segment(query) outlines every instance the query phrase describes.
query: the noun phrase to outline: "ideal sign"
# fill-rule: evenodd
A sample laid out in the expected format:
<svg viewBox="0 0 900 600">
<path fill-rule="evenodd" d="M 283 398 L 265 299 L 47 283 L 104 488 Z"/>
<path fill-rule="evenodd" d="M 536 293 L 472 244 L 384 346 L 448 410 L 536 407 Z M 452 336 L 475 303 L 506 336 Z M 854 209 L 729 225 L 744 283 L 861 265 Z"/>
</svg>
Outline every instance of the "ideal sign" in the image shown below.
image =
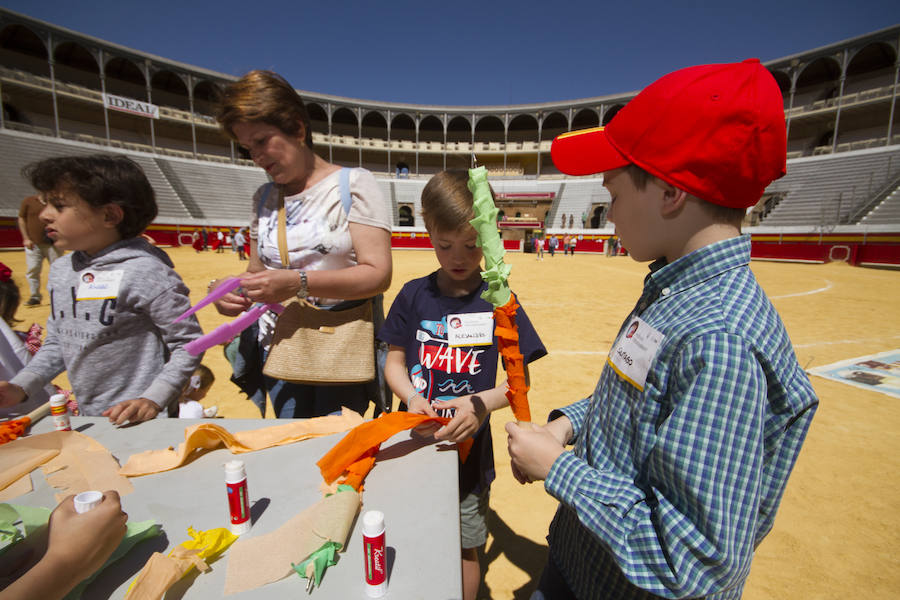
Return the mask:
<svg viewBox="0 0 900 600">
<path fill-rule="evenodd" d="M 104 100 L 107 108 L 141 116 L 157 119 L 159 118 L 159 110 L 158 106 L 145 102 L 109 94 L 104 94 Z"/>
</svg>

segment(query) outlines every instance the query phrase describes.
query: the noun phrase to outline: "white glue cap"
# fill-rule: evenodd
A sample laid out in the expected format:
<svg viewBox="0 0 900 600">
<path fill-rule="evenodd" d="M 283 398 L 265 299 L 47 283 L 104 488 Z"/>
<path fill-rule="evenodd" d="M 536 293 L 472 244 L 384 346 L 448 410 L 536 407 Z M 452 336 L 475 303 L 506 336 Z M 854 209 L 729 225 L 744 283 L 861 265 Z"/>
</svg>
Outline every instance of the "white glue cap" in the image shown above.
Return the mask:
<svg viewBox="0 0 900 600">
<path fill-rule="evenodd" d="M 93 509 L 103 500 L 103 492 L 91 490 L 77 494 L 74 499 L 74 506 L 77 513 L 85 513 Z"/>
<path fill-rule="evenodd" d="M 244 462 L 239 460 L 233 460 L 225 463 L 224 465 L 226 482 L 231 483 L 237 483 L 246 478 L 246 471 Z"/>
<path fill-rule="evenodd" d="M 63 394 L 55 394 L 50 397 L 49 402 L 51 406 L 59 406 L 67 404 L 66 396 Z"/>
<path fill-rule="evenodd" d="M 363 521 L 362 532 L 364 536 L 373 537 L 379 535 L 385 530 L 384 521 L 384 513 L 380 511 L 372 510 L 366 512 L 363 517 Z"/>
</svg>

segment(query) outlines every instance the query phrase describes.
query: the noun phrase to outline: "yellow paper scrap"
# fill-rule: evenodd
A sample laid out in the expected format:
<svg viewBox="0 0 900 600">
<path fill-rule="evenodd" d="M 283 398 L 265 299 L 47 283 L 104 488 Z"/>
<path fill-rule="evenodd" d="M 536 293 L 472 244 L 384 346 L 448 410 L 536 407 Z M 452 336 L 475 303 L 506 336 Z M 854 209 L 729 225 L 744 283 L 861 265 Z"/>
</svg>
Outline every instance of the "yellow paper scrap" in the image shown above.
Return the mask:
<svg viewBox="0 0 900 600">
<path fill-rule="evenodd" d="M 162 597 L 173 584 L 185 576 L 195 567 L 203 573 L 209 569 L 206 560 L 217 556 L 226 550 L 238 537 L 225 528 L 217 528 L 198 532 L 192 528 L 188 528 L 188 533 L 192 539 L 182 543 L 165 556 L 157 552 L 152 555 L 130 586 L 125 596 L 125 600 L 156 600 Z"/>
</svg>

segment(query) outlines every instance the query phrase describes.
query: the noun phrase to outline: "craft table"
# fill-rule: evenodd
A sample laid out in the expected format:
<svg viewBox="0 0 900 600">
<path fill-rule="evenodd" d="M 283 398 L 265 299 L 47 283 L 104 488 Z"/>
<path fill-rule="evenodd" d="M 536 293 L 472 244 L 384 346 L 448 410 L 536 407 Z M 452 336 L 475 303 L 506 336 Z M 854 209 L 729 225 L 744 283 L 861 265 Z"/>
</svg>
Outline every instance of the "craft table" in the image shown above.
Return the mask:
<svg viewBox="0 0 900 600">
<path fill-rule="evenodd" d="M 365 593 L 361 514 L 366 510 L 379 510 L 385 513 L 387 557 L 389 584 L 386 599 L 461 599 L 461 582 L 457 455 L 454 444 L 427 444 L 412 438 L 410 432 L 401 432 L 382 444 L 375 466 L 365 481 L 361 507 L 346 548 L 337 563 L 326 571 L 321 586 L 307 595 L 312 598 L 364 599 Z M 83 598 L 123 598 L 128 585 L 154 551 L 165 553 L 188 539 L 187 527 L 202 530 L 229 526 L 223 464 L 234 457 L 246 462 L 253 528 L 246 536 L 269 533 L 320 499 L 322 478 L 315 463 L 344 435 L 343 433 L 238 455 L 222 448 L 208 452 L 176 470 L 131 479 L 136 491 L 121 498 L 124 509 L 132 521 L 154 520 L 162 526 L 163 535 L 139 543 L 123 558 L 109 567 L 86 589 Z M 184 439 L 184 428 L 198 421 L 185 419 L 158 419 L 136 426 L 116 429 L 105 418 L 71 417 L 72 428 L 99 441 L 123 464 L 133 453 L 179 445 Z M 222 598 L 228 559 L 228 550 L 203 575 L 194 571 L 171 588 L 165 598 L 203 599 Z M 227 598 L 236 600 L 270 598 L 306 598 L 306 580 L 292 574 L 286 579 Z M 10 502 L 52 508 L 56 490 L 47 484 L 39 468 L 31 473 L 35 490 Z M 214 423 L 234 432 L 273 426 L 285 421 L 216 419 Z M 47 417 L 33 427 L 33 434 L 52 431 L 52 420 Z"/>
</svg>

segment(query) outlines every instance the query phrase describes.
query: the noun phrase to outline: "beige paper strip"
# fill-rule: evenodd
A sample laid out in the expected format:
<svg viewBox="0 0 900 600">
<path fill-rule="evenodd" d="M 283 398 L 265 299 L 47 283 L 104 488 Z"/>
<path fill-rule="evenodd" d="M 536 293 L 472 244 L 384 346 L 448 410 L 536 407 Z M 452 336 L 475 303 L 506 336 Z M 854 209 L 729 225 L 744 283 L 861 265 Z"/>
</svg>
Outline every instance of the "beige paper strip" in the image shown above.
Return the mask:
<svg viewBox="0 0 900 600">
<path fill-rule="evenodd" d="M 152 450 L 132 455 L 119 472 L 122 476 L 135 477 L 170 470 L 178 467 L 185 463 L 197 449 L 211 450 L 224 445 L 234 454 L 249 452 L 350 430 L 363 422 L 363 418 L 358 413 L 344 408 L 341 415 L 334 415 L 298 420 L 285 424 L 232 434 L 222 427 L 214 424 L 200 424 L 185 428 L 185 442 L 181 443 L 177 449 Z"/>
<path fill-rule="evenodd" d="M 55 495 L 58 502 L 68 495 L 94 489 L 105 490 L 116 490 L 121 496 L 133 492 L 133 486 L 128 479 L 118 474 L 119 465 L 104 446 L 89 436 L 73 431 L 56 431 L 18 439 L 13 442 L 0 446 L 0 465 L 6 465 L 22 456 L 22 452 L 32 452 L 36 456 L 48 456 L 56 452 L 48 461 L 43 464 L 42 469 L 49 484 L 61 491 Z"/>
<path fill-rule="evenodd" d="M 4 489 L 15 482 L 21 479 L 35 468 L 47 462 L 59 454 L 59 449 L 35 448 L 19 445 L 14 442 L 2 445 L 0 455 L 0 489 Z"/>
<path fill-rule="evenodd" d="M 209 569 L 207 563 L 201 558 L 197 556 L 198 550 L 178 547 L 173 550 L 173 556 L 167 556 L 155 551 L 140 572 L 134 582 L 125 595 L 124 600 L 159 600 L 173 584 L 183 577 L 193 566 L 203 573 Z"/>
<path fill-rule="evenodd" d="M 360 505 L 359 495 L 354 491 L 343 491 L 324 498 L 288 521 L 277 530 L 271 533 L 247 539 L 242 538 L 230 548 L 224 593 L 228 595 L 260 587 L 284 578 L 293 572 L 292 563 L 299 564 L 328 541 L 338 542 L 345 548 L 353 522 Z"/>
<path fill-rule="evenodd" d="M 8 502 L 33 491 L 33 487 L 30 474 L 26 474 L 0 491 L 0 502 Z"/>
</svg>

